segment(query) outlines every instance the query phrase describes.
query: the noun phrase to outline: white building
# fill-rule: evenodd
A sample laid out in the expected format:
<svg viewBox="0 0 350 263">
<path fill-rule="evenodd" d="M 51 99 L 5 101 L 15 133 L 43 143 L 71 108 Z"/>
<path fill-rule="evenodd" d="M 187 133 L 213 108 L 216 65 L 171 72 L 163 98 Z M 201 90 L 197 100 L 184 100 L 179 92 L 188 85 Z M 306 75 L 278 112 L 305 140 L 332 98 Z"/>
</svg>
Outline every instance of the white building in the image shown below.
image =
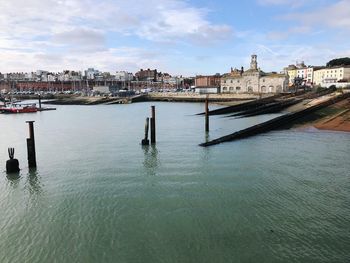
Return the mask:
<svg viewBox="0 0 350 263">
<path fill-rule="evenodd" d="M 110 92 L 109 86 L 94 86 L 92 91 L 93 93 L 104 94 L 109 94 Z"/>
<path fill-rule="evenodd" d="M 288 81 L 289 79 L 287 74 L 271 73 L 266 73 L 260 70 L 257 65 L 257 56 L 252 54 L 250 69 L 244 71 L 242 66 L 242 70 L 235 69 L 231 69 L 230 73 L 224 75 L 221 79 L 221 92 L 224 93 L 278 93 L 286 91 L 288 86 Z"/>
<path fill-rule="evenodd" d="M 195 93 L 200 94 L 216 94 L 220 92 L 220 88 L 218 87 L 205 87 L 201 86 L 203 87 L 195 87 Z"/>
<path fill-rule="evenodd" d="M 338 66 L 340 67 L 325 68 L 314 71 L 314 81 L 315 85 L 319 85 L 323 87 L 328 87 L 333 85 L 338 86 L 345 86 L 350 84 L 350 66 Z M 346 84 L 338 84 L 340 83 L 348 83 Z"/>
<path fill-rule="evenodd" d="M 94 69 L 95 68 L 87 68 L 89 69 L 85 70 L 85 75 L 88 80 L 92 80 L 95 79 L 96 76 L 99 75 L 99 71 Z"/>
<path fill-rule="evenodd" d="M 133 74 L 131 73 L 129 73 L 125 71 L 117 71 L 115 75 L 115 79 L 118 81 L 122 81 L 123 82 L 128 81 L 132 81 L 133 79 Z"/>
</svg>

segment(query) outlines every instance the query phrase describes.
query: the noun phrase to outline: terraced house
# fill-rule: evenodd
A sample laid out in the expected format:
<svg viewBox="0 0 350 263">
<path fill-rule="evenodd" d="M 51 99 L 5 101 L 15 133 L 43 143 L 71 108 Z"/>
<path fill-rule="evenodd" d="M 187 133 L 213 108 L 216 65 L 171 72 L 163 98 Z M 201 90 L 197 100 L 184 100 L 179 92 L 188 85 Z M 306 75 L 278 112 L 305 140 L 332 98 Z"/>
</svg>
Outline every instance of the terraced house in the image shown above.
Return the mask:
<svg viewBox="0 0 350 263">
<path fill-rule="evenodd" d="M 278 93 L 286 91 L 288 86 L 288 74 L 279 74 L 274 72 L 270 73 L 266 73 L 258 68 L 257 55 L 252 55 L 251 58 L 250 68 L 246 72 L 242 66 L 241 70 L 231 68 L 231 72 L 223 75 L 221 79 L 221 92 L 224 93 Z"/>
</svg>

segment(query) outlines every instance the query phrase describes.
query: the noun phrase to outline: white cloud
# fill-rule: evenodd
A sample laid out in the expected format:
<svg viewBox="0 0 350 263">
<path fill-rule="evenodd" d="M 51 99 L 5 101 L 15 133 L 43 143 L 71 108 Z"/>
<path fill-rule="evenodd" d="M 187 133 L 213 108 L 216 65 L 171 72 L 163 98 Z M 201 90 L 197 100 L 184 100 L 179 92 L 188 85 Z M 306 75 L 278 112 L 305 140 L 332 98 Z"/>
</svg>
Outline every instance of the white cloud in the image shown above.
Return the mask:
<svg viewBox="0 0 350 263">
<path fill-rule="evenodd" d="M 312 31 L 311 27 L 305 26 L 294 26 L 296 27 L 292 27 L 284 31 L 274 31 L 270 32 L 267 34 L 267 38 L 273 40 L 283 40 L 293 35 L 308 34 Z"/>
<path fill-rule="evenodd" d="M 341 0 L 343 1 L 338 1 L 330 5 L 307 12 L 290 14 L 285 16 L 284 15 L 284 19 L 296 21 L 307 27 L 320 27 L 325 26 L 333 28 L 343 29 L 344 30 L 349 31 L 350 25 L 350 0 Z"/>
<path fill-rule="evenodd" d="M 141 65 L 146 61 L 151 64 L 159 60 L 144 57 L 145 53 L 141 52 L 121 54 L 114 49 L 108 44 L 111 39 L 116 43 L 123 35 L 149 41 L 160 42 L 184 43 L 193 45 L 209 43 L 224 40 L 232 36 L 231 26 L 212 23 L 208 18 L 208 10 L 192 6 L 185 0 L 150 0 L 146 2 L 141 0 L 103 0 L 99 1 L 91 0 L 12 0 L 10 1 L 0 1 L 0 50 L 2 54 L 0 65 L 0 72 L 7 72 L 13 70 L 29 70 L 33 68 L 48 68 L 66 67 L 64 63 L 78 68 L 95 63 L 102 67 L 116 69 L 123 61 L 130 66 Z M 115 66 L 111 66 L 111 61 L 116 62 Z M 13 61 L 16 61 L 16 67 L 13 67 Z"/>
<path fill-rule="evenodd" d="M 157 53 L 153 53 L 147 50 L 134 48 L 125 47 L 123 48 L 112 48 L 101 51 L 89 52 L 82 55 L 76 52 L 64 53 L 63 54 L 59 53 L 56 54 L 37 51 L 38 52 L 28 52 L 8 50 L 2 51 L 0 63 L 0 68 L 7 70 L 2 72 L 13 72 L 34 71 L 37 69 L 45 69 L 51 71 L 60 71 L 64 69 L 81 70 L 91 67 L 97 68 L 103 71 L 109 71 L 111 72 L 122 69 L 126 69 L 134 72 L 140 68 L 163 66 L 165 66 Z"/>
<path fill-rule="evenodd" d="M 273 5 L 287 5 L 292 7 L 293 8 L 300 7 L 304 5 L 306 3 L 311 1 L 301 0 L 258 0 L 258 2 L 259 4 L 268 6 Z"/>
<path fill-rule="evenodd" d="M 285 67 L 290 64 L 294 64 L 298 61 L 305 61 L 305 65 L 310 65 L 319 66 L 324 65 L 330 60 L 337 57 L 345 56 L 350 54 L 350 50 L 345 51 L 334 50 L 332 46 L 322 45 L 270 45 L 258 44 L 256 47 L 256 51 L 258 55 L 259 63 L 263 70 L 269 70 L 280 71 Z"/>
</svg>

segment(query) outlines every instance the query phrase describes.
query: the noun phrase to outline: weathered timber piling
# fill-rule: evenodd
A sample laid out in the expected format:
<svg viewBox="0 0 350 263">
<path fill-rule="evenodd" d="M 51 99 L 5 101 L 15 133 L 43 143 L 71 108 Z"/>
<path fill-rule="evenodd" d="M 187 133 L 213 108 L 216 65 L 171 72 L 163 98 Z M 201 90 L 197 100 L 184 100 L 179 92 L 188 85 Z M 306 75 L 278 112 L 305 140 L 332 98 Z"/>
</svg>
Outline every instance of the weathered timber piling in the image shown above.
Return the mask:
<svg viewBox="0 0 350 263">
<path fill-rule="evenodd" d="M 29 125 L 29 138 L 27 138 L 27 146 L 28 160 L 28 164 L 29 168 L 36 168 L 37 164 L 36 163 L 36 157 L 35 146 L 34 131 L 34 127 L 33 125 L 34 121 L 27 121 L 26 123 L 30 124 Z"/>
<path fill-rule="evenodd" d="M 19 163 L 17 159 L 14 159 L 14 152 L 15 152 L 14 148 L 8 148 L 8 152 L 9 156 L 10 159 L 6 162 L 6 171 L 8 174 L 12 173 L 16 173 L 20 171 L 19 167 Z"/>
<path fill-rule="evenodd" d="M 209 132 L 209 105 L 208 107 L 209 101 L 209 95 L 206 96 L 205 105 L 205 131 L 208 132 Z"/>
<path fill-rule="evenodd" d="M 148 135 L 149 127 L 149 119 L 147 116 L 145 124 L 145 133 L 144 138 L 141 142 L 142 145 L 149 145 Z"/>
<path fill-rule="evenodd" d="M 43 108 L 42 107 L 41 101 L 41 97 L 40 93 L 38 99 L 39 105 L 39 109 Z"/>
<path fill-rule="evenodd" d="M 155 144 L 156 142 L 156 129 L 155 112 L 155 106 L 151 106 L 151 111 L 152 115 L 151 120 L 151 144 Z"/>
<path fill-rule="evenodd" d="M 350 97 L 350 93 L 345 93 L 347 94 L 340 95 L 336 97 L 320 103 L 316 105 L 310 107 L 293 113 L 289 113 L 270 120 L 262 123 L 260 123 L 250 127 L 213 140 L 198 145 L 204 147 L 206 147 L 214 145 L 225 142 L 232 141 L 239 139 L 245 138 L 259 134 L 271 131 L 272 130 L 278 129 L 284 126 L 289 125 L 294 122 L 294 121 L 307 115 L 318 110 Z"/>
<path fill-rule="evenodd" d="M 236 105 L 226 107 L 209 111 L 209 115 L 219 115 L 231 113 L 246 110 L 264 105 L 267 103 L 274 102 L 275 100 L 276 99 L 281 97 L 282 95 L 280 94 L 269 97 L 260 99 L 259 99 L 252 101 L 246 102 Z M 196 114 L 199 115 L 205 115 L 205 112 L 201 112 L 203 113 Z"/>
</svg>

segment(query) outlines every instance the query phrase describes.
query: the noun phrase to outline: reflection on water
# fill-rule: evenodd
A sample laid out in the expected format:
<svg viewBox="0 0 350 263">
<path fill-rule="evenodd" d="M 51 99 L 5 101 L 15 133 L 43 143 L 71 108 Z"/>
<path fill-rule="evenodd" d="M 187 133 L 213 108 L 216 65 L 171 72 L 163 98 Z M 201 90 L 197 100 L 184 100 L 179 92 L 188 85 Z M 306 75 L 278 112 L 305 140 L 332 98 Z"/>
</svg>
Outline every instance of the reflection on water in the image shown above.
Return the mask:
<svg viewBox="0 0 350 263">
<path fill-rule="evenodd" d="M 20 180 L 21 179 L 20 172 L 16 172 L 16 173 L 7 174 L 6 177 L 8 180 L 8 185 L 15 189 L 16 188 L 18 187 Z"/>
<path fill-rule="evenodd" d="M 147 174 L 152 175 L 156 175 L 157 169 L 160 165 L 160 161 L 158 159 L 158 151 L 156 145 L 152 144 L 152 145 L 142 147 L 144 154 L 144 158 L 143 165 L 145 168 L 147 172 Z"/>
<path fill-rule="evenodd" d="M 29 168 L 27 179 L 25 183 L 25 188 L 29 190 L 30 195 L 38 195 L 42 193 L 42 186 L 40 180 L 40 178 L 38 172 L 36 168 L 31 168 L 30 170 Z"/>
<path fill-rule="evenodd" d="M 210 141 L 210 133 L 209 132 L 205 132 L 205 136 L 204 140 L 206 143 Z"/>
</svg>

